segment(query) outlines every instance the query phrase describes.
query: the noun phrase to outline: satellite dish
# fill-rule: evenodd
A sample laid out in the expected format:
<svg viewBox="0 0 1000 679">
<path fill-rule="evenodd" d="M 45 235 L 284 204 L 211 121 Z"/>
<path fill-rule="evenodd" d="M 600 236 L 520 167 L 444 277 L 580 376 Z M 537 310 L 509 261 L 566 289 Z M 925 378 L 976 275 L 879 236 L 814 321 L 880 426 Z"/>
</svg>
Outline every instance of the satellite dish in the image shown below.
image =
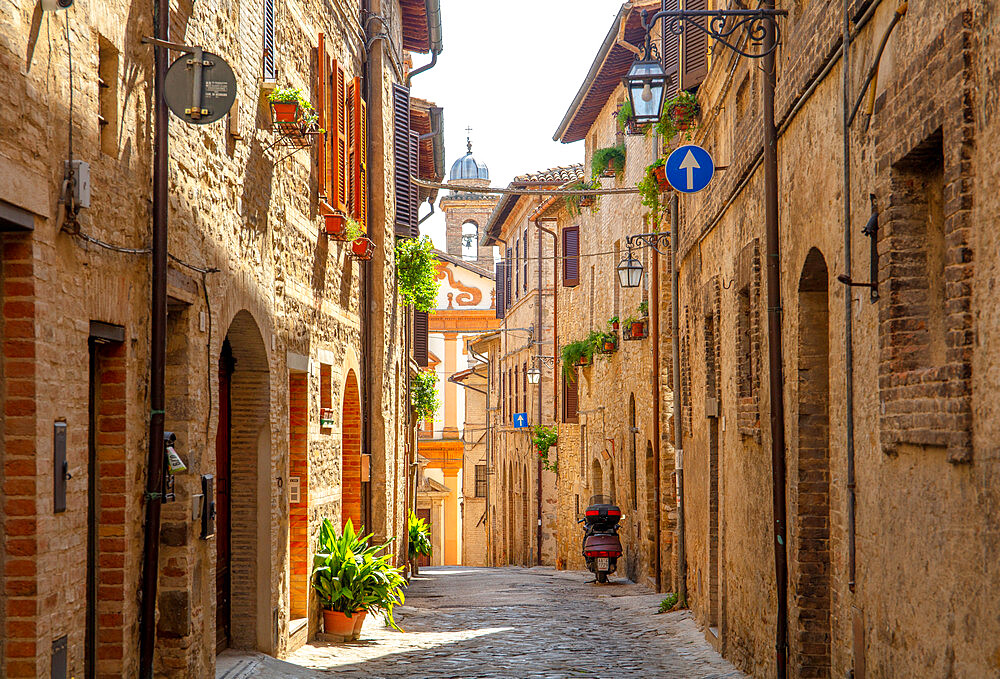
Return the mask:
<svg viewBox="0 0 1000 679">
<path fill-rule="evenodd" d="M 198 49 L 195 53 L 182 55 L 170 65 L 166 75 L 164 89 L 167 106 L 175 115 L 189 123 L 202 125 L 217 121 L 228 113 L 235 101 L 237 92 L 236 77 L 230 65 L 221 57 L 213 53 Z M 195 106 L 196 95 L 199 102 Z"/>
</svg>

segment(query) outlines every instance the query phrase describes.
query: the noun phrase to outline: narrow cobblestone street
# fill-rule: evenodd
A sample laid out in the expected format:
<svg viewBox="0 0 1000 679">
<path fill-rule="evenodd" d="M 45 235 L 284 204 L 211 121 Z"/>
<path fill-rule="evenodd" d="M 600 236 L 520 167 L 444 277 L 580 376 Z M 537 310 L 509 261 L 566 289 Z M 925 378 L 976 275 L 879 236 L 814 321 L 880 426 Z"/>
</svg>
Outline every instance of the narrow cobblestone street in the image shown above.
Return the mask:
<svg viewBox="0 0 1000 679">
<path fill-rule="evenodd" d="M 446 567 L 426 569 L 414 579 L 407 593 L 407 605 L 395 616 L 406 634 L 384 627 L 380 619 L 367 619 L 361 642 L 342 644 L 315 642 L 301 648 L 286 663 L 262 656 L 237 655 L 229 650 L 219 658 L 217 679 L 295 679 L 326 676 L 351 677 L 467 678 L 588 677 L 726 678 L 744 676 L 711 649 L 687 611 L 655 615 L 661 596 L 619 577 L 606 586 L 594 585 L 590 573 L 558 571 L 550 568 L 506 568 L 498 569 Z"/>
</svg>

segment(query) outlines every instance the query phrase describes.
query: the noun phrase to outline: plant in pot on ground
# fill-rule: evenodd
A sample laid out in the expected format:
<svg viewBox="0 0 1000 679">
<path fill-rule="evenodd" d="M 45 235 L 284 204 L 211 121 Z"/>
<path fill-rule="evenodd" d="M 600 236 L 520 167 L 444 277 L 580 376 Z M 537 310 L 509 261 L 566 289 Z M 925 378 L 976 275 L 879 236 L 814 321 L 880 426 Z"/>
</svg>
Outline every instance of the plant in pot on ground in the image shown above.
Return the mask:
<svg viewBox="0 0 1000 679">
<path fill-rule="evenodd" d="M 666 102 L 663 113 L 655 128 L 667 143 L 680 132 L 684 132 L 684 140 L 691 141 L 692 133 L 697 126 L 697 118 L 700 113 L 700 106 L 695 95 L 682 89 L 676 96 Z"/>
<path fill-rule="evenodd" d="M 403 589 L 406 585 L 401 569 L 392 566 L 393 554 L 385 552 L 390 542 L 379 545 L 370 545 L 371 535 L 357 534 L 350 519 L 338 537 L 333 523 L 328 519 L 323 520 L 314 561 L 312 582 L 323 611 L 325 631 L 346 640 L 358 638 L 365 615 L 369 612 L 381 612 L 387 624 L 399 630 L 393 618 L 393 608 L 404 603 Z"/>
<path fill-rule="evenodd" d="M 571 381 L 576 379 L 574 366 L 581 365 L 586 365 L 590 363 L 592 359 L 594 350 L 594 345 L 587 339 L 582 339 L 563 346 L 561 352 L 561 356 L 564 376 Z"/>
<path fill-rule="evenodd" d="M 578 216 L 581 212 L 581 208 L 590 208 L 592 214 L 596 213 L 599 209 L 600 195 L 570 195 L 566 197 L 566 204 L 568 213 L 572 216 Z M 595 178 L 589 181 L 581 180 L 566 187 L 567 190 L 601 190 L 600 181 Z"/>
<path fill-rule="evenodd" d="M 591 162 L 592 176 L 618 177 L 624 172 L 626 157 L 624 144 L 621 145 L 602 148 L 594 151 Z"/>
<path fill-rule="evenodd" d="M 430 556 L 432 553 L 432 547 L 430 539 L 429 527 L 424 519 L 417 518 L 412 509 L 408 513 L 408 558 L 411 576 L 419 573 L 417 561 L 420 556 Z"/>
<path fill-rule="evenodd" d="M 532 442 L 541 459 L 543 469 L 558 473 L 558 460 L 550 461 L 549 454 L 549 449 L 553 446 L 557 445 L 558 437 L 558 431 L 555 426 L 551 427 L 543 425 L 534 425 L 532 433 Z"/>
<path fill-rule="evenodd" d="M 419 239 L 398 239 L 396 245 L 396 270 L 399 290 L 404 304 L 412 304 L 417 311 L 429 312 L 436 308 L 438 292 L 440 285 L 437 275 L 436 265 L 439 261 L 433 254 L 433 243 L 429 237 L 425 236 Z"/>
</svg>

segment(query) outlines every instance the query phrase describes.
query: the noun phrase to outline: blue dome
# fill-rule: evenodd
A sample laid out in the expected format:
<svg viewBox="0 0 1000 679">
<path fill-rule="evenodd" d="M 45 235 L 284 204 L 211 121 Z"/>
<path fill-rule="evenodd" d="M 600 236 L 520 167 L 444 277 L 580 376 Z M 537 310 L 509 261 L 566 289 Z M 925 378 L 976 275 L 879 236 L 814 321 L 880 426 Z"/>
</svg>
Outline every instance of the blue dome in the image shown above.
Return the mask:
<svg viewBox="0 0 1000 679">
<path fill-rule="evenodd" d="M 470 150 L 467 154 L 453 163 L 449 175 L 449 180 L 474 179 L 489 180 L 489 172 L 487 166 L 474 158 Z"/>
</svg>

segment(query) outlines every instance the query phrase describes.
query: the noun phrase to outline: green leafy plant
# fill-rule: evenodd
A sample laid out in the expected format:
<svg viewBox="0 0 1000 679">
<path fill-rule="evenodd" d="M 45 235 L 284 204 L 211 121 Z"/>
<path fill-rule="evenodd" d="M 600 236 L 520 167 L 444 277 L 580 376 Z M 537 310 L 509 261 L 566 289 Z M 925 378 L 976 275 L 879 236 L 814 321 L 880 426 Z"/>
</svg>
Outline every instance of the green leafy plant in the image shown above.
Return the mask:
<svg viewBox="0 0 1000 679">
<path fill-rule="evenodd" d="M 655 127 L 656 131 L 668 142 L 674 138 L 679 132 L 684 132 L 684 139 L 690 141 L 693 132 L 697 127 L 695 120 L 700 112 L 700 106 L 695 95 L 685 90 L 680 90 L 675 96 L 666 102 L 663 112 Z"/>
<path fill-rule="evenodd" d="M 352 522 L 348 520 L 341 535 L 337 535 L 333 523 L 325 518 L 321 526 L 317 552 L 314 557 L 312 583 L 323 608 L 339 612 L 351 617 L 357 611 L 381 612 L 387 624 L 400 631 L 393 618 L 393 608 L 404 603 L 403 589 L 406 585 L 401 569 L 391 565 L 393 555 L 385 552 L 390 542 L 379 545 L 368 544 L 372 536 L 355 532 Z"/>
<path fill-rule="evenodd" d="M 648 316 L 648 300 L 642 300 L 638 306 L 638 312 L 640 318 L 644 318 Z"/>
<path fill-rule="evenodd" d="M 424 419 L 433 417 L 441 405 L 436 388 L 438 377 L 434 370 L 424 370 L 411 377 L 410 388 L 411 405 L 418 419 Z"/>
<path fill-rule="evenodd" d="M 617 315 L 613 315 L 608 321 L 608 326 L 613 329 L 619 324 L 620 320 Z"/>
<path fill-rule="evenodd" d="M 568 213 L 572 216 L 576 216 L 580 214 L 583 207 L 589 207 L 592 214 L 596 213 L 599 209 L 600 195 L 577 195 L 568 195 L 565 200 Z M 599 181 L 595 178 L 589 181 L 581 180 L 576 182 L 566 187 L 569 190 L 598 190 L 602 188 Z"/>
<path fill-rule="evenodd" d="M 679 596 L 677 593 L 668 593 L 666 597 L 659 603 L 659 613 L 663 613 L 668 612 L 674 608 L 678 604 Z"/>
<path fill-rule="evenodd" d="M 351 217 L 347 217 L 345 227 L 345 241 L 353 241 L 365 235 L 360 223 Z"/>
<path fill-rule="evenodd" d="M 300 88 L 292 88 L 278 88 L 269 93 L 268 97 L 268 101 L 272 103 L 297 103 L 303 112 L 314 110 L 312 104 L 304 94 Z"/>
<path fill-rule="evenodd" d="M 612 168 L 618 177 L 623 173 L 625 166 L 626 156 L 624 144 L 616 146 L 607 147 L 596 150 L 593 154 L 591 164 L 592 176 L 596 177 L 604 173 L 606 169 Z"/>
<path fill-rule="evenodd" d="M 549 449 L 553 446 L 557 445 L 558 439 L 558 431 L 556 427 L 550 427 L 543 425 L 534 425 L 532 435 L 532 442 L 541 458 L 543 469 L 558 473 L 558 461 L 550 461 L 549 456 Z"/>
<path fill-rule="evenodd" d="M 655 174 L 656 169 L 665 165 L 665 158 L 659 158 L 647 167 L 642 178 L 637 184 L 642 205 L 650 208 L 650 216 L 655 228 L 659 224 L 662 212 L 661 189 Z"/>
<path fill-rule="evenodd" d="M 395 247 L 396 257 L 396 269 L 399 291 L 405 304 L 412 304 L 416 310 L 425 312 L 432 311 L 436 306 L 440 282 L 437 278 L 436 265 L 439 261 L 433 254 L 433 243 L 429 237 L 425 236 L 419 239 L 398 239 Z"/>
<path fill-rule="evenodd" d="M 616 116 L 618 127 L 622 132 L 626 131 L 629 122 L 633 114 L 633 108 L 630 100 L 625 100 L 618 109 Z"/>
<path fill-rule="evenodd" d="M 421 556 L 430 556 L 432 553 L 432 547 L 430 539 L 430 530 L 425 520 L 416 517 L 412 509 L 408 513 L 408 558 L 412 561 Z"/>
<path fill-rule="evenodd" d="M 590 339 L 594 342 L 594 348 L 596 353 L 611 353 L 615 350 L 606 350 L 605 345 L 609 343 L 613 345 L 615 349 L 617 349 L 618 343 L 618 337 L 616 333 L 610 331 L 604 332 L 593 331 L 590 335 Z"/>
<path fill-rule="evenodd" d="M 582 339 L 563 346 L 561 352 L 561 357 L 563 365 L 563 373 L 567 380 L 575 381 L 576 377 L 574 367 L 576 363 L 582 360 L 588 362 L 592 359 L 594 351 L 594 344 L 588 339 Z"/>
</svg>

